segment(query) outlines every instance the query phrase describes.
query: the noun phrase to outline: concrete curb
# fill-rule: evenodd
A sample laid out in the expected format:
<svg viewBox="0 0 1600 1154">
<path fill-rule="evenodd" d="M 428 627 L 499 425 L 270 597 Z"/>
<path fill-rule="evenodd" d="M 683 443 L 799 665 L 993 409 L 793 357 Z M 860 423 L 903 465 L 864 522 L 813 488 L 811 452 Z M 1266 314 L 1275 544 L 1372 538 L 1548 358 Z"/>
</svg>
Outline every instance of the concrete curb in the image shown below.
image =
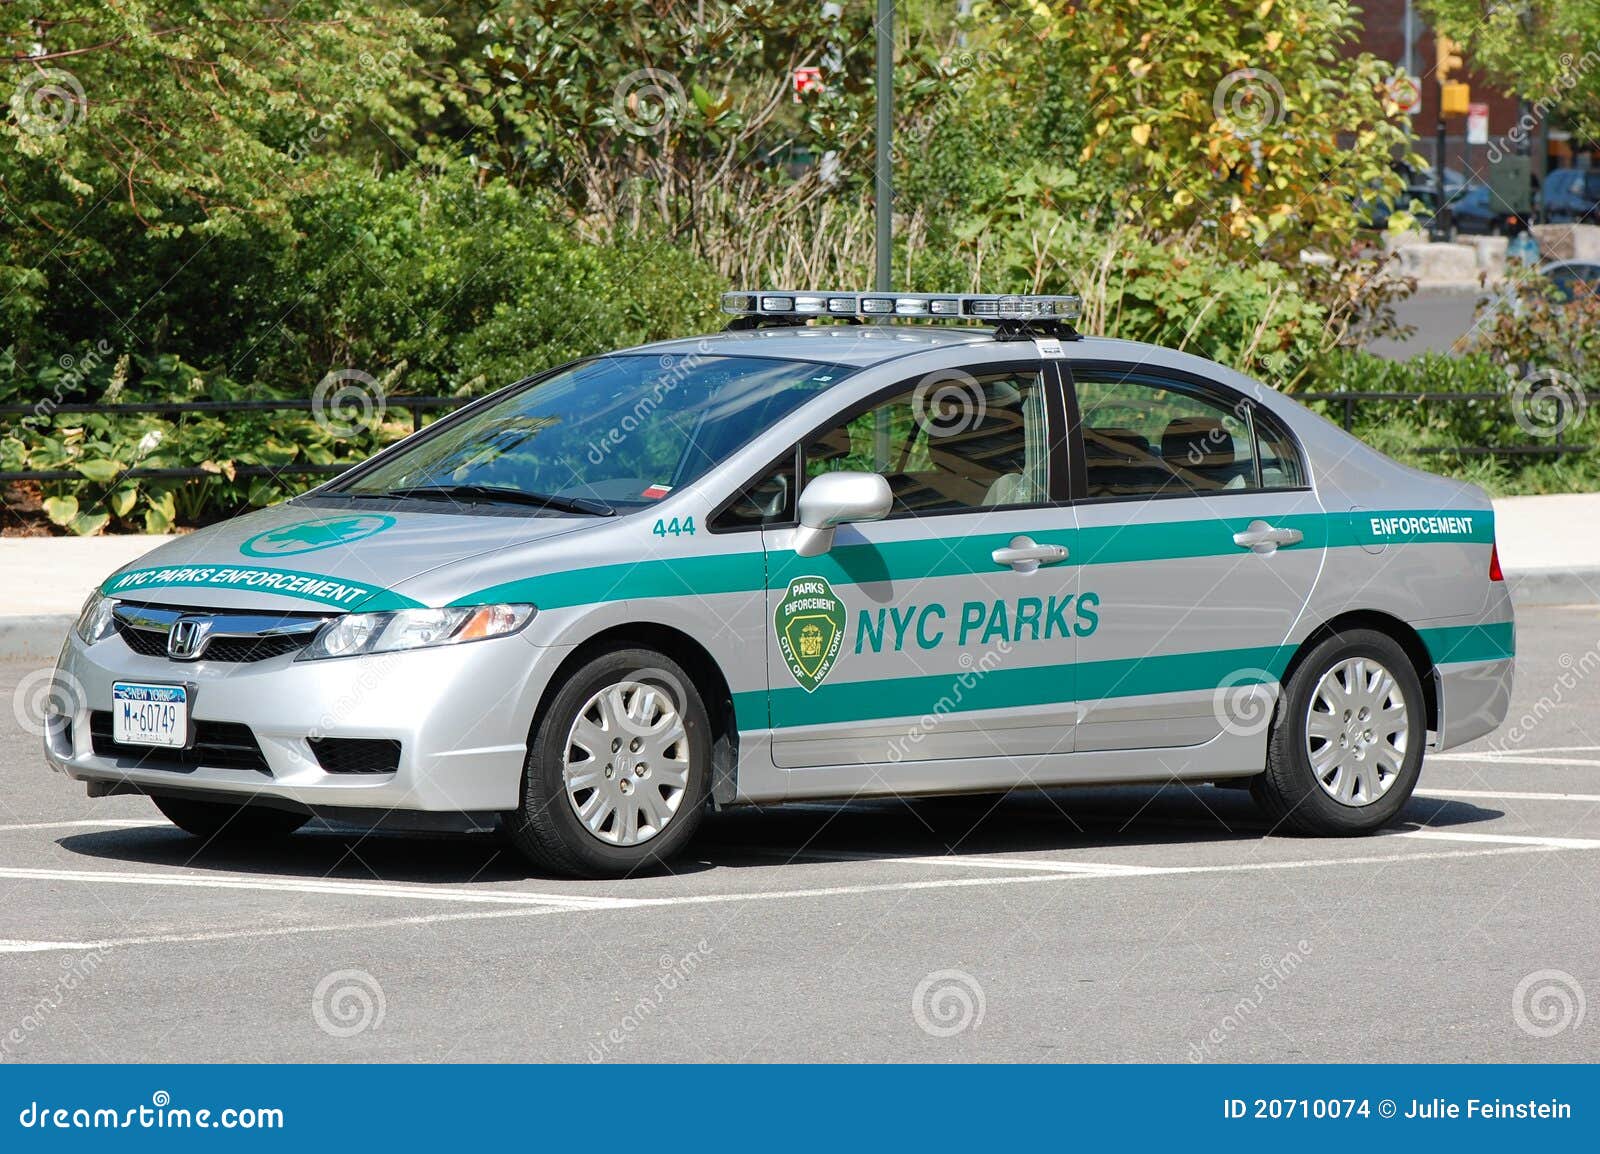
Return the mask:
<svg viewBox="0 0 1600 1154">
<path fill-rule="evenodd" d="M 1594 605 L 1600 602 L 1600 568 L 1547 569 L 1505 573 L 1515 606 Z"/>
<path fill-rule="evenodd" d="M 1506 573 L 1506 577 L 1515 606 L 1600 605 L 1600 568 L 1538 570 Z M 0 660 L 22 660 L 53 661 L 75 619 L 73 614 L 0 617 Z"/>
<path fill-rule="evenodd" d="M 0 660 L 23 660 L 54 661 L 76 619 L 72 614 L 40 615 L 0 617 Z"/>
</svg>

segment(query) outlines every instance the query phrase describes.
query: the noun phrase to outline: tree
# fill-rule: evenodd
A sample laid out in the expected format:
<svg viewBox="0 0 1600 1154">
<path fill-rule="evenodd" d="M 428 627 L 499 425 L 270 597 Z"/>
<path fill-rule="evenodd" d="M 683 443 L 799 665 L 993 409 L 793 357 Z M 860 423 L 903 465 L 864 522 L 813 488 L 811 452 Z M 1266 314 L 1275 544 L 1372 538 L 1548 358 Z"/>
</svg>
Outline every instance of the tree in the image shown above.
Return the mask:
<svg viewBox="0 0 1600 1154">
<path fill-rule="evenodd" d="M 1474 70 L 1532 104 L 1537 121 L 1556 111 L 1574 128 L 1592 138 L 1600 136 L 1600 5 L 1582 0 L 1526 0 L 1504 3 L 1487 0 L 1423 0 L 1422 9 L 1436 20 L 1439 29 L 1464 46 L 1466 59 Z"/>
<path fill-rule="evenodd" d="M 798 268 L 857 279 L 870 265 L 870 224 L 863 232 L 857 203 L 871 176 L 874 33 L 871 4 L 849 3 L 825 13 L 819 0 L 507 0 L 486 5 L 480 50 L 464 55 L 455 77 L 482 129 L 479 160 L 512 180 L 561 194 L 588 233 L 601 241 L 640 235 L 687 239 L 733 280 L 756 283 Z M 957 52 L 953 4 L 938 17 L 922 2 L 899 37 L 895 98 L 900 124 L 914 123 L 971 65 Z M 818 69 L 820 82 L 796 100 L 793 73 L 801 65 Z"/>
<path fill-rule="evenodd" d="M 19 324 L 41 307 L 47 284 L 64 278 L 105 272 L 132 235 L 237 235 L 252 225 L 284 223 L 287 204 L 325 176 L 319 160 L 356 135 L 370 133 L 390 152 L 405 152 L 408 122 L 404 101 L 420 91 L 412 76 L 421 54 L 441 47 L 438 22 L 416 15 L 403 1 L 372 3 L 348 11 L 335 0 L 126 0 L 54 0 L 47 6 L 4 5 L 0 10 L 0 59 L 4 66 L 5 117 L 0 120 L 0 207 L 4 213 L 4 239 L 0 243 L 0 323 Z"/>
</svg>

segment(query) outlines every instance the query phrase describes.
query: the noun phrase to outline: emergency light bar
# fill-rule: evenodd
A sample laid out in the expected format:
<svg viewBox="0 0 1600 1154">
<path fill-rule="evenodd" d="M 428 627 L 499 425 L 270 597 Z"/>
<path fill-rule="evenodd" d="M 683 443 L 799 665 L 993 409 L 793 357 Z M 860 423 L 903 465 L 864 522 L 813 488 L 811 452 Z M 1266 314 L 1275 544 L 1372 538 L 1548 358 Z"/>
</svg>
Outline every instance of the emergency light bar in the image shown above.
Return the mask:
<svg viewBox="0 0 1600 1154">
<path fill-rule="evenodd" d="M 722 294 L 721 311 L 738 317 L 802 319 L 812 317 L 858 318 L 905 317 L 909 318 L 981 320 L 996 323 L 1067 322 L 1079 317 L 1080 300 L 1078 296 L 970 294 L 855 293 L 814 291 L 736 291 Z"/>
</svg>

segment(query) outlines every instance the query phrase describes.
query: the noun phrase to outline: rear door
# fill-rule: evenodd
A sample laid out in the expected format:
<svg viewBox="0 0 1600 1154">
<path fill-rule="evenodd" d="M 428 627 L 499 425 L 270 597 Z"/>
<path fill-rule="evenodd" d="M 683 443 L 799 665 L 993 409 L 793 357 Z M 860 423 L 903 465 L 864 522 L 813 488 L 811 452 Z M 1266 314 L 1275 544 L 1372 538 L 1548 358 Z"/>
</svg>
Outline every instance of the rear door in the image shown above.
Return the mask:
<svg viewBox="0 0 1600 1154">
<path fill-rule="evenodd" d="M 1073 555 L 1085 598 L 1095 603 L 1099 627 L 1078 641 L 1078 691 L 1084 711 L 1075 744 L 1079 751 L 1186 746 L 1208 741 L 1223 730 L 1264 732 L 1270 712 L 1269 696 L 1248 687 L 1275 684 L 1289 656 L 1284 644 L 1309 600 L 1326 552 L 1323 510 L 1309 487 L 1301 453 L 1286 429 L 1242 395 L 1207 380 L 1173 371 L 1103 362 L 1073 362 L 1071 408 L 1079 451 L 1074 478 L 1078 532 Z"/>
<path fill-rule="evenodd" d="M 895 386 L 811 434 L 800 448 L 803 481 L 834 470 L 869 470 L 886 476 L 896 499 L 888 520 L 839 527 L 833 549 L 818 558 L 795 555 L 792 527 L 767 528 L 770 710 L 775 764 L 781 767 L 870 766 L 923 767 L 894 777 L 896 787 L 960 787 L 971 761 L 1069 751 L 1075 718 L 1073 661 L 1081 622 L 1068 558 L 1072 513 L 1053 493 L 1052 429 L 1062 429 L 1060 381 L 1055 361 L 1028 359 L 939 372 Z"/>
</svg>

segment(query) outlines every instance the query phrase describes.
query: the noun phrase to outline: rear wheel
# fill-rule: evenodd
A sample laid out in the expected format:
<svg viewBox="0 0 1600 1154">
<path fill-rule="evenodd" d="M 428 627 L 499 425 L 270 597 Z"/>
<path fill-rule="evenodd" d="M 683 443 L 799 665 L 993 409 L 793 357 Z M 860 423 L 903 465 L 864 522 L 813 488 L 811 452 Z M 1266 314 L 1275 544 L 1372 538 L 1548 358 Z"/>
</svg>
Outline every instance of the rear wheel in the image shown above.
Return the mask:
<svg viewBox="0 0 1600 1154">
<path fill-rule="evenodd" d="M 161 813 L 179 828 L 192 835 L 206 840 L 233 841 L 267 840 L 287 836 L 308 821 L 310 815 L 256 805 L 236 805 L 231 803 L 200 801 L 183 798 L 153 796 L 152 800 Z"/>
<path fill-rule="evenodd" d="M 658 868 L 690 841 L 701 819 L 709 791 L 711 743 L 708 714 L 701 696 L 684 670 L 664 654 L 644 648 L 621 647 L 598 652 L 561 686 L 536 725 L 525 766 L 522 805 L 506 822 L 511 842 L 539 868 L 573 876 L 612 877 Z"/>
<path fill-rule="evenodd" d="M 1266 772 L 1252 781 L 1252 795 L 1276 823 L 1298 832 L 1319 835 L 1352 835 L 1372 832 L 1393 820 L 1411 796 L 1420 773 L 1425 737 L 1425 705 L 1421 682 L 1407 654 L 1391 637 L 1373 630 L 1357 629 L 1334 635 L 1316 645 L 1292 675 L 1280 698 L 1268 745 Z"/>
</svg>

